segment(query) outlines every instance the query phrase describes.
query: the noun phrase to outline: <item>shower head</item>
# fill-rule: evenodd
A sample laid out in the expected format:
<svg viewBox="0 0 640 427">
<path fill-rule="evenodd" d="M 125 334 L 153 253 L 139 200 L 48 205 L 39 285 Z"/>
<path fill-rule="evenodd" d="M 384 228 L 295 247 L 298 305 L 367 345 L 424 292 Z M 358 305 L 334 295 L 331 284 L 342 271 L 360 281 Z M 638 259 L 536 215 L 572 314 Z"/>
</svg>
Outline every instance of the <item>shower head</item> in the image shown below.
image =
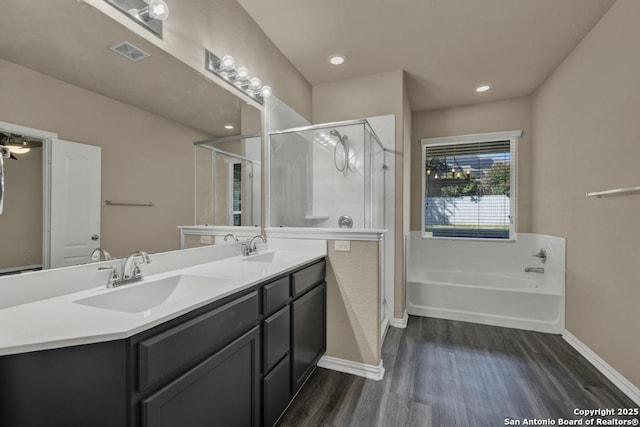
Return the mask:
<svg viewBox="0 0 640 427">
<path fill-rule="evenodd" d="M 347 138 L 346 134 L 345 136 L 341 135 L 336 129 L 329 131 L 330 135 L 337 137 L 340 142 L 344 145 Z"/>
</svg>

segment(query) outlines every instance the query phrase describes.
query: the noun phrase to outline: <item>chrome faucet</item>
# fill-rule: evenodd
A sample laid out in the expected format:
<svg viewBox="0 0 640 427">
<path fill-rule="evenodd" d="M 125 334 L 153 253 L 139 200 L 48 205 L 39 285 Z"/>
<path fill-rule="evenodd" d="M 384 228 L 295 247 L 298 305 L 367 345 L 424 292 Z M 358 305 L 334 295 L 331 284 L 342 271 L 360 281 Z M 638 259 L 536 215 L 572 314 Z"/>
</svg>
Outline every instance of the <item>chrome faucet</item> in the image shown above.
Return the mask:
<svg viewBox="0 0 640 427">
<path fill-rule="evenodd" d="M 247 256 L 253 253 L 257 252 L 257 247 L 255 242 L 253 242 L 257 239 L 261 239 L 263 243 L 267 243 L 267 238 L 262 235 L 257 235 L 253 237 L 252 237 L 248 244 L 244 245 L 243 244 L 244 248 L 243 255 Z"/>
<path fill-rule="evenodd" d="M 147 264 L 151 263 L 151 259 L 147 253 L 143 251 L 135 251 L 128 256 L 125 260 L 122 266 L 122 281 L 127 282 L 141 280 L 143 277 L 142 272 L 140 268 L 140 264 L 143 263 Z"/>
<path fill-rule="evenodd" d="M 230 238 L 234 239 L 235 242 L 237 242 L 239 241 L 238 238 L 231 233 L 229 233 L 225 235 L 223 240 L 226 242 L 227 240 L 228 242 L 228 238 Z"/>
<path fill-rule="evenodd" d="M 98 271 L 110 271 L 110 275 L 107 282 L 107 288 L 111 288 L 138 281 L 143 279 L 143 275 L 139 264 L 145 263 L 147 264 L 151 263 L 151 259 L 147 253 L 143 251 L 135 251 L 128 256 L 125 260 L 120 263 L 118 269 L 118 264 L 107 267 L 100 267 Z"/>
<path fill-rule="evenodd" d="M 540 260 L 543 264 L 546 263 L 547 259 L 547 253 L 545 249 L 543 248 L 542 248 L 535 254 L 533 254 L 533 256 L 539 258 Z"/>
<path fill-rule="evenodd" d="M 95 249 L 94 249 L 90 256 L 90 260 L 100 262 L 101 258 L 105 261 L 113 260 L 109 253 L 105 250 L 101 248 L 97 248 Z"/>
</svg>

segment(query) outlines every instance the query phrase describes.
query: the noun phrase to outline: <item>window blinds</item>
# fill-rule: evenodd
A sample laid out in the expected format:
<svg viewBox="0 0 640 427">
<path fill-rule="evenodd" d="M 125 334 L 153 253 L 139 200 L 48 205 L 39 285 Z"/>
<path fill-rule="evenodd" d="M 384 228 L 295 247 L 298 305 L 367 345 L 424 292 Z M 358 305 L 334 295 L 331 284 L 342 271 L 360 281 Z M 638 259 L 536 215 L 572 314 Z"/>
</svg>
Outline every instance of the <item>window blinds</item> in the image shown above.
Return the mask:
<svg viewBox="0 0 640 427">
<path fill-rule="evenodd" d="M 510 237 L 511 211 L 511 171 L 510 140 L 483 142 L 447 144 L 428 146 L 424 145 L 425 155 L 425 235 L 436 237 L 454 237 L 506 239 Z"/>
</svg>

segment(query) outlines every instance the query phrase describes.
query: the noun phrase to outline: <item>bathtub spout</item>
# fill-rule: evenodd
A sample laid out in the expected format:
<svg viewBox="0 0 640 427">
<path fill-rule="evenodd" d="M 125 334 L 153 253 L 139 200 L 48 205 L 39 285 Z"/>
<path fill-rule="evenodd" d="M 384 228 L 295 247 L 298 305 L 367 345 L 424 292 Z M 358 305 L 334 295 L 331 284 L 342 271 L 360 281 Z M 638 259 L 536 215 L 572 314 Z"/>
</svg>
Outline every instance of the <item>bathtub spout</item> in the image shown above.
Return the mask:
<svg viewBox="0 0 640 427">
<path fill-rule="evenodd" d="M 530 273 L 544 273 L 544 268 L 540 267 L 525 267 L 525 272 Z"/>
</svg>

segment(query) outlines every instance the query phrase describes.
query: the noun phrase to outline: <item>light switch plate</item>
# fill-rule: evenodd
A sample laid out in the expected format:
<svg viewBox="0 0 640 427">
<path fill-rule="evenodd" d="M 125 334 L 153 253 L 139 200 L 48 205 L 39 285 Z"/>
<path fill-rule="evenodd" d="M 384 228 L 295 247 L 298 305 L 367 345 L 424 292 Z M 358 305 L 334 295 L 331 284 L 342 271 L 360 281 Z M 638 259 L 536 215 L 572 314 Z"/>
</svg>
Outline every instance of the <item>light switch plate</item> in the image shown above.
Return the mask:
<svg viewBox="0 0 640 427">
<path fill-rule="evenodd" d="M 204 236 L 200 236 L 200 243 L 203 244 L 211 244 L 212 242 L 211 236 L 209 235 L 202 235 Z"/>
<path fill-rule="evenodd" d="M 350 252 L 350 241 L 344 241 L 336 240 L 338 241 L 334 241 L 334 250 L 337 252 Z"/>
</svg>

